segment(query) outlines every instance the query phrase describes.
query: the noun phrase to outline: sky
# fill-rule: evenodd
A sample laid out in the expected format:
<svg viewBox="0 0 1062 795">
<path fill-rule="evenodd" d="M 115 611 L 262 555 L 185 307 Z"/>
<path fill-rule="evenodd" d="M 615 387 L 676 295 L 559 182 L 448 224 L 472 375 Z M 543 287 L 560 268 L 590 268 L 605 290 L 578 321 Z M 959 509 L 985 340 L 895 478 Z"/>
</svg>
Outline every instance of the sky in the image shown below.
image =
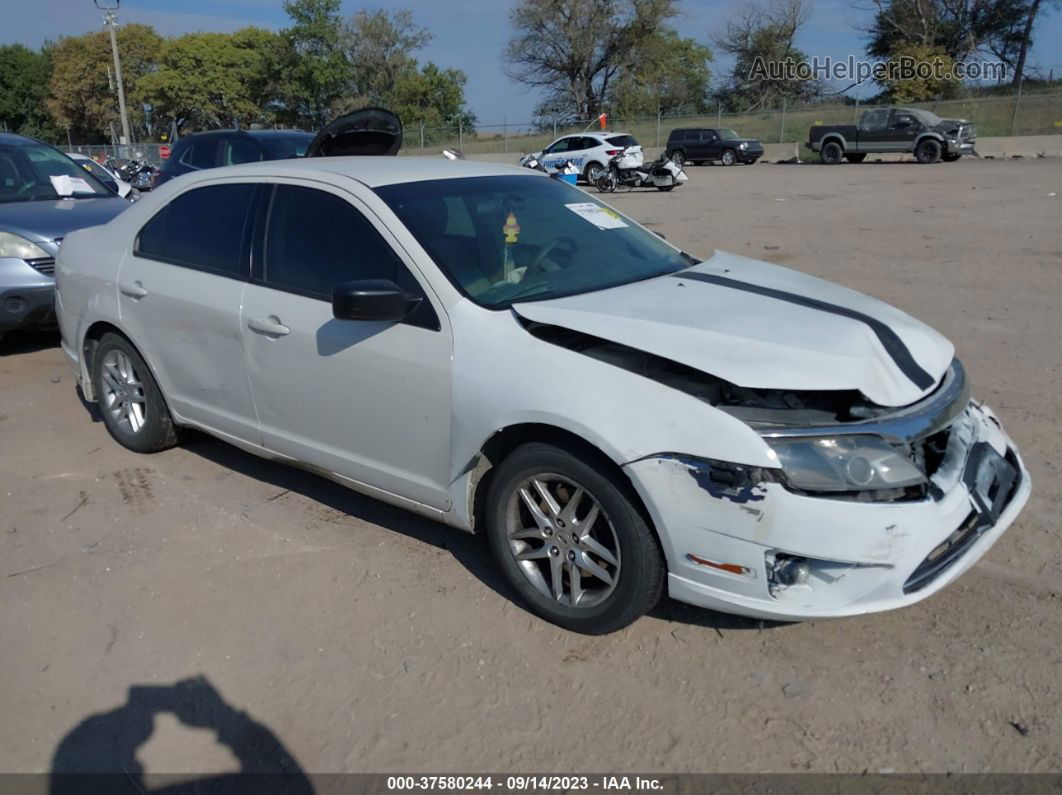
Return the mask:
<svg viewBox="0 0 1062 795">
<path fill-rule="evenodd" d="M 407 0 L 367 2 L 343 0 L 343 14 L 351 15 L 361 8 L 409 9 L 417 23 L 433 31 L 434 39 L 418 55 L 420 60 L 462 69 L 468 77 L 465 96 L 481 125 L 529 123 L 537 96 L 511 81 L 503 72 L 502 54 L 511 31 L 509 13 L 516 0 Z M 249 24 L 278 30 L 288 23 L 279 0 L 121 0 L 119 23 L 138 22 L 152 25 L 164 36 L 200 31 L 232 31 Z M 0 44 L 19 43 L 38 48 L 45 40 L 102 29 L 101 14 L 90 0 L 0 0 Z M 857 28 L 868 20 L 869 13 L 840 0 L 815 0 L 812 16 L 796 42 L 808 55 L 828 56 L 837 59 L 863 55 L 864 38 Z M 744 0 L 680 0 L 682 14 L 675 24 L 682 34 L 709 43 L 711 35 L 723 26 L 731 9 Z M 1049 10 L 1039 23 L 1030 64 L 1062 75 L 1062 10 Z M 717 57 L 712 73 L 721 76 L 730 64 Z M 863 95 L 875 93 L 877 88 L 866 86 Z"/>
</svg>

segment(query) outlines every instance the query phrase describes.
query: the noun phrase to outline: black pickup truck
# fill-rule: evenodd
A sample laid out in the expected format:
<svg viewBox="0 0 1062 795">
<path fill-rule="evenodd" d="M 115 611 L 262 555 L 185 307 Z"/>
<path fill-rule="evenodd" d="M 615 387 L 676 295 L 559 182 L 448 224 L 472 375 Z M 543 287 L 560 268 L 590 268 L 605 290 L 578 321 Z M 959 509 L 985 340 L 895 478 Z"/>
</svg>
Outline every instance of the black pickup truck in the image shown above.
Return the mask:
<svg viewBox="0 0 1062 795">
<path fill-rule="evenodd" d="M 920 163 L 953 162 L 965 154 L 974 153 L 977 126 L 964 120 L 943 119 L 926 110 L 902 108 L 878 108 L 865 111 L 857 125 L 812 126 L 809 132 L 808 148 L 819 153 L 824 164 L 839 164 L 843 158 L 854 163 L 862 162 L 868 153 L 913 153 Z"/>
</svg>

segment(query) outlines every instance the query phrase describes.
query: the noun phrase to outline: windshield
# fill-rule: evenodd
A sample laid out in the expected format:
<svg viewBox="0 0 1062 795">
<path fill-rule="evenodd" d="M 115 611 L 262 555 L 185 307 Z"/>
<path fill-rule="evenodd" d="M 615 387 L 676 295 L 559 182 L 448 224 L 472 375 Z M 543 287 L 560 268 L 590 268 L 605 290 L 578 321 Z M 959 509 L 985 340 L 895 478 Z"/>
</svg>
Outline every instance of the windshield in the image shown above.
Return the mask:
<svg viewBox="0 0 1062 795">
<path fill-rule="evenodd" d="M 719 129 L 717 131 L 720 139 L 725 140 L 735 140 L 741 137 L 734 130 L 730 129 Z"/>
<path fill-rule="evenodd" d="M 286 135 L 277 135 L 261 136 L 256 139 L 267 150 L 274 159 L 286 159 L 304 156 L 310 143 L 315 137 L 309 133 L 294 133 Z"/>
<path fill-rule="evenodd" d="M 519 301 L 532 301 L 594 291 L 685 269 L 693 262 L 652 233 L 647 232 L 579 190 L 556 180 L 528 175 L 448 179 L 399 184 L 376 188 L 376 193 L 387 203 L 444 273 L 467 296 L 486 308 L 501 309 Z"/>
<path fill-rule="evenodd" d="M 79 159 L 74 161 L 88 172 L 94 176 L 109 187 L 113 184 L 116 189 L 116 178 L 102 166 L 95 161 L 90 159 L 86 160 Z"/>
<path fill-rule="evenodd" d="M 65 198 L 89 198 L 114 195 L 100 181 L 58 150 L 44 144 L 0 144 L 0 203 L 4 203 Z"/>
</svg>

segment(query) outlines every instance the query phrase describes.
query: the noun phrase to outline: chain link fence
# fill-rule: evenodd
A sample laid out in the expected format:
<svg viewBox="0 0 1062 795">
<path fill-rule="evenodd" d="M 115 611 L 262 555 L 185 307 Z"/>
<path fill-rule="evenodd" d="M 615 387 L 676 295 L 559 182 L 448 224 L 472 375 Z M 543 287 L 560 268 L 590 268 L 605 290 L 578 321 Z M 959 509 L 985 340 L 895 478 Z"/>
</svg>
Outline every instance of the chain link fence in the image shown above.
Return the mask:
<svg viewBox="0 0 1062 795">
<path fill-rule="evenodd" d="M 665 116 L 630 118 L 608 116 L 608 128 L 634 135 L 645 148 L 659 150 L 665 145 L 670 131 L 677 127 L 721 127 L 734 129 L 744 137 L 756 138 L 765 143 L 805 143 L 811 126 L 855 123 L 867 106 L 818 103 L 747 113 L 723 113 L 721 108 L 714 113 L 689 116 Z M 595 120 L 556 124 L 529 123 L 479 124 L 473 131 L 458 127 L 439 128 L 416 124 L 405 126 L 402 155 L 436 154 L 444 148 L 458 149 L 467 154 L 511 154 L 515 158 L 526 153 L 540 150 L 561 135 L 600 129 Z M 904 105 L 929 110 L 944 118 L 963 118 L 977 124 L 978 137 L 1018 136 L 1062 134 L 1062 92 L 1007 96 L 991 96 Z M 143 160 L 159 167 L 163 161 L 160 151 L 168 144 L 144 143 L 131 145 L 86 145 L 65 147 L 65 151 Z"/>
</svg>

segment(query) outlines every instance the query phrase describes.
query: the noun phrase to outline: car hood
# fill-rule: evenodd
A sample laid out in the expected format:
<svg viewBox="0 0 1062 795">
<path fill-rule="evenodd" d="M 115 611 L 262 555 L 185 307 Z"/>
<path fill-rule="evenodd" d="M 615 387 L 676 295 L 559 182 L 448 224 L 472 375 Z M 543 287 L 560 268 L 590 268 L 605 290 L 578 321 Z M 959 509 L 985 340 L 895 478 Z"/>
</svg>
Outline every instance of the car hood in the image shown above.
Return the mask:
<svg viewBox="0 0 1062 795">
<path fill-rule="evenodd" d="M 67 199 L 10 203 L 0 203 L 0 230 L 7 231 L 36 242 L 48 242 L 63 237 L 71 231 L 106 223 L 131 205 L 127 200 L 113 195 L 96 199 Z"/>
<path fill-rule="evenodd" d="M 735 139 L 726 139 L 720 143 L 735 145 L 743 143 L 749 144 L 750 147 L 755 148 L 762 148 L 762 144 L 758 139 L 740 138 Z"/>
<path fill-rule="evenodd" d="M 708 260 L 678 273 L 581 295 L 517 304 L 512 309 L 526 320 L 566 328 L 666 358 L 746 388 L 792 390 L 857 390 L 879 406 L 905 406 L 927 396 L 940 382 L 954 356 L 954 346 L 940 334 L 897 309 L 853 290 L 789 269 L 719 251 Z"/>
</svg>

